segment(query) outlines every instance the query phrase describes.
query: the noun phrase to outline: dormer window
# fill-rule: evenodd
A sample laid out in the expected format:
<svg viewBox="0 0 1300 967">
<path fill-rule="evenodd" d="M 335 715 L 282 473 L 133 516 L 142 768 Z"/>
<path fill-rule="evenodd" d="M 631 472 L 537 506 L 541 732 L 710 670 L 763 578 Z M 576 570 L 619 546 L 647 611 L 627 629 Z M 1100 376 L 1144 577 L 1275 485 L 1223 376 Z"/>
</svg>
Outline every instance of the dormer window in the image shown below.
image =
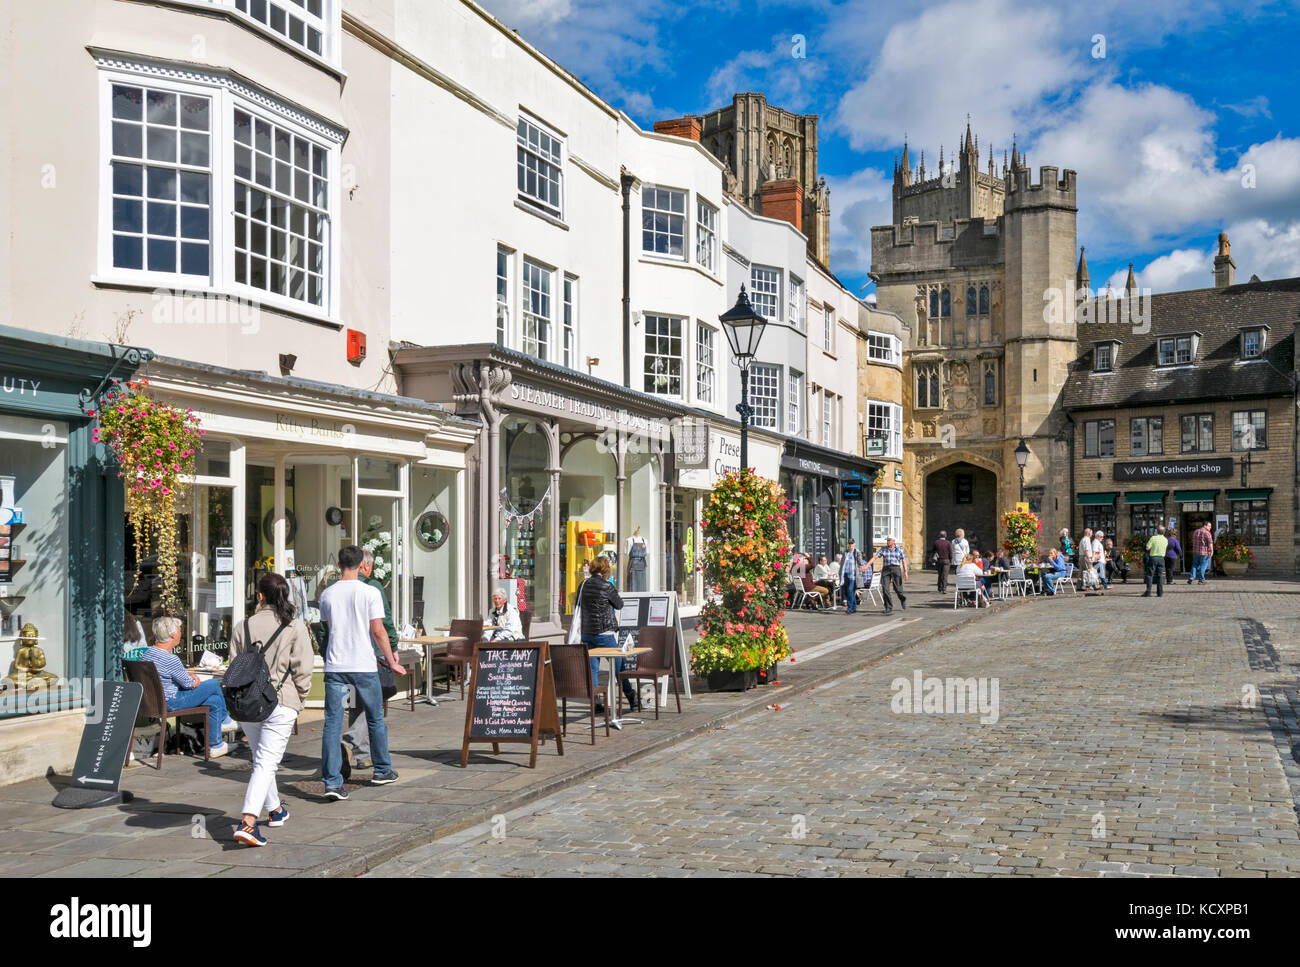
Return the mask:
<svg viewBox="0 0 1300 967">
<path fill-rule="evenodd" d="M 1113 372 L 1118 350 L 1118 343 L 1108 341 L 1096 343 L 1094 353 L 1094 365 L 1093 372 Z"/>
<path fill-rule="evenodd" d="M 1195 357 L 1197 345 L 1197 334 L 1189 334 L 1162 338 L 1158 339 L 1158 365 L 1163 366 L 1185 365 L 1192 363 Z"/>
<path fill-rule="evenodd" d="M 1262 358 L 1266 339 L 1266 326 L 1241 330 L 1241 359 L 1248 360 Z"/>
</svg>

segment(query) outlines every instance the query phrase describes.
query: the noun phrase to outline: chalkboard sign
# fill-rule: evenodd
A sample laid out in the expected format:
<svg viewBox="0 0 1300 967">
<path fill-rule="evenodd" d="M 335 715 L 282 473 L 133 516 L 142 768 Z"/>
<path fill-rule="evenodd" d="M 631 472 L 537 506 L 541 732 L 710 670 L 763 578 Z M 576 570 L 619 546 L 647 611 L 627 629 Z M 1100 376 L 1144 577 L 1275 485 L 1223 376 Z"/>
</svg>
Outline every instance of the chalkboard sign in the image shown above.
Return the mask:
<svg viewBox="0 0 1300 967">
<path fill-rule="evenodd" d="M 481 643 L 474 648 L 461 761 L 462 767 L 467 766 L 470 742 L 491 742 L 495 753 L 499 753 L 499 743 L 531 743 L 530 767 L 535 767 L 538 736 L 551 735 L 555 737 L 559 754 L 563 755 L 548 646 L 545 642 L 521 642 L 508 645 Z"/>
<path fill-rule="evenodd" d="M 123 795 L 118 788 L 144 688 L 138 683 L 101 681 L 96 684 L 94 704 L 87 711 L 87 718 L 78 750 L 71 783 L 58 793 L 52 804 L 61 808 L 80 808 L 121 802 Z"/>
</svg>

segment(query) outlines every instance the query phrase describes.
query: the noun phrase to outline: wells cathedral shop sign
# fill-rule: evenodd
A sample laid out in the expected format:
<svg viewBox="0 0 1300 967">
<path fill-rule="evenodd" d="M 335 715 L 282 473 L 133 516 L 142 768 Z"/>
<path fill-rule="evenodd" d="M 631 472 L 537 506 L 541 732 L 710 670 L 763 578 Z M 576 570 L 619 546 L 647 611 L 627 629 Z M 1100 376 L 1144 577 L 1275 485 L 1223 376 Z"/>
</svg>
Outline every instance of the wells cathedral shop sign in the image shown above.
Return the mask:
<svg viewBox="0 0 1300 967">
<path fill-rule="evenodd" d="M 1191 477 L 1231 477 L 1233 473 L 1233 458 L 1210 458 L 1199 460 L 1178 460 L 1137 463 L 1114 463 L 1113 468 L 1113 479 L 1118 482 L 1128 482 L 1148 480 L 1170 480 Z"/>
</svg>

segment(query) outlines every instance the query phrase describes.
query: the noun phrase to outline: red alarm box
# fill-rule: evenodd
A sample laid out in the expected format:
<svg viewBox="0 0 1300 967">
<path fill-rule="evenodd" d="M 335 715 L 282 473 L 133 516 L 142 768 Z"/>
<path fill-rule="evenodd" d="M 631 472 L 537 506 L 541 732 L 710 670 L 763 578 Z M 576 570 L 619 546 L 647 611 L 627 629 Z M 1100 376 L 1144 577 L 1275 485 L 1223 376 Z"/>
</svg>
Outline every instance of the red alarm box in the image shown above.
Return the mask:
<svg viewBox="0 0 1300 967">
<path fill-rule="evenodd" d="M 346 333 L 347 339 L 347 358 L 350 363 L 358 364 L 364 361 L 366 357 L 366 336 L 363 332 L 353 329 L 348 329 Z"/>
</svg>

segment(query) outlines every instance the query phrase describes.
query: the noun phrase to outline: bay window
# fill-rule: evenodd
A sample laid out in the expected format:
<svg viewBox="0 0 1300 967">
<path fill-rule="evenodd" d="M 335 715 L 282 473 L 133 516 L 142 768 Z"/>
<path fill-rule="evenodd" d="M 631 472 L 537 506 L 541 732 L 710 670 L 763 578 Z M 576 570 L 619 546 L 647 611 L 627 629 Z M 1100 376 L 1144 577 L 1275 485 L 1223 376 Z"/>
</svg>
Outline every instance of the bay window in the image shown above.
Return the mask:
<svg viewBox="0 0 1300 967">
<path fill-rule="evenodd" d="M 101 61 L 104 173 L 101 181 L 99 277 L 112 282 L 219 291 L 290 309 L 329 316 L 336 306 L 334 214 L 337 208 L 337 156 L 343 133 L 231 77 L 187 71 L 185 80 L 175 80 L 166 66 Z"/>
<path fill-rule="evenodd" d="M 678 318 L 646 314 L 644 318 L 645 340 L 643 389 L 646 393 L 677 397 L 681 397 L 682 361 L 682 320 Z"/>
<path fill-rule="evenodd" d="M 766 318 L 770 322 L 780 322 L 779 314 L 780 272 L 776 269 L 755 265 L 751 269 L 751 304 L 755 311 Z"/>
<path fill-rule="evenodd" d="M 642 224 L 643 252 L 682 260 L 686 259 L 685 237 L 686 207 L 686 192 L 649 185 L 644 185 L 642 191 Z"/>
<path fill-rule="evenodd" d="M 780 372 L 777 366 L 753 363 L 749 368 L 749 403 L 753 410 L 750 421 L 752 426 L 772 429 L 776 429 L 779 406 L 779 390 Z"/>
</svg>

